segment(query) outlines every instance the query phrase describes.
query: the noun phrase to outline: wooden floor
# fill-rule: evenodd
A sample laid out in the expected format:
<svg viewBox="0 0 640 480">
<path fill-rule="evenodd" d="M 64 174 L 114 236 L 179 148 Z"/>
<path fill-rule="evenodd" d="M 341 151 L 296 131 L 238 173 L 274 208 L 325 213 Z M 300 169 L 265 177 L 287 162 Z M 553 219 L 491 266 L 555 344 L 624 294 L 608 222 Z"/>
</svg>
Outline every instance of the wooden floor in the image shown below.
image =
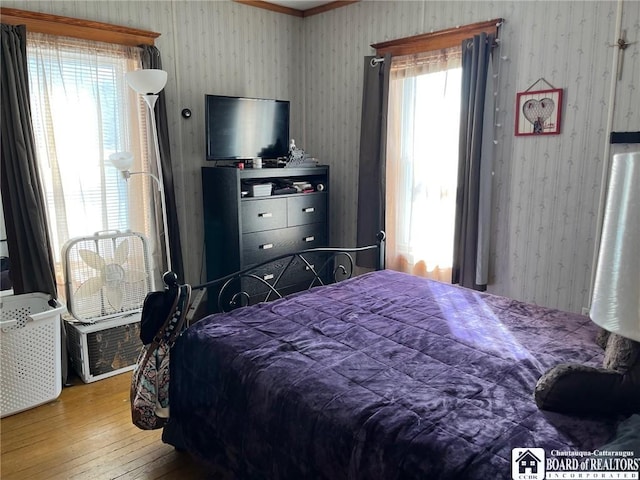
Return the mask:
<svg viewBox="0 0 640 480">
<path fill-rule="evenodd" d="M 2 480 L 69 479 L 213 479 L 224 478 L 219 472 L 208 472 L 187 454 L 177 452 L 172 447 L 161 442 L 161 430 L 143 431 L 132 425 L 130 417 L 129 386 L 132 372 L 128 372 L 89 384 L 74 379 L 72 387 L 65 387 L 56 401 L 4 418 L 0 422 L 0 441 L 1 449 L 0 476 Z"/>
</svg>

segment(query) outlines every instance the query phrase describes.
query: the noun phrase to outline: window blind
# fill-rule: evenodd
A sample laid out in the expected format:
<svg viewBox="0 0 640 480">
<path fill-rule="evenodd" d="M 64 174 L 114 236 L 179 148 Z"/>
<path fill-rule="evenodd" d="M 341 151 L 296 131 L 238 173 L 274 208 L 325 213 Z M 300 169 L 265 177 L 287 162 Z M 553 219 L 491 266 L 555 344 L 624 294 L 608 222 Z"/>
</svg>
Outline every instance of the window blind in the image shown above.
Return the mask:
<svg viewBox="0 0 640 480">
<path fill-rule="evenodd" d="M 126 84 L 124 73 L 141 67 L 139 48 L 41 34 L 29 33 L 27 43 L 27 51 L 32 113 L 38 162 L 42 175 L 48 210 L 48 216 L 57 270 L 61 267 L 62 246 L 70 239 L 81 236 L 88 236 L 100 231 L 129 230 L 140 232 L 152 238 L 151 226 L 150 184 L 142 178 L 133 178 L 127 183 L 108 159 L 112 153 L 126 151 L 134 153 L 135 162 L 132 171 L 147 170 L 146 115 L 140 99 Z"/>
</svg>

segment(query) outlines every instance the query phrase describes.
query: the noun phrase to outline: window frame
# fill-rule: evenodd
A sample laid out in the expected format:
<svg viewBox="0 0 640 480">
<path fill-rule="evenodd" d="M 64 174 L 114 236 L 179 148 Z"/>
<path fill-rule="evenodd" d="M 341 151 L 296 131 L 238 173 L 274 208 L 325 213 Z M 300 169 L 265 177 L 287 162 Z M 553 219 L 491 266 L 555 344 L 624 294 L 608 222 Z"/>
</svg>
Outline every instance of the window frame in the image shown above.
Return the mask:
<svg viewBox="0 0 640 480">
<path fill-rule="evenodd" d="M 129 46 L 154 45 L 155 39 L 160 36 L 160 33 L 112 24 L 63 16 L 4 7 L 0 7 L 0 14 L 2 18 L 2 23 L 13 25 L 25 25 L 28 31 L 60 36 L 64 36 Z"/>
<path fill-rule="evenodd" d="M 60 37 L 70 37 L 77 40 L 83 40 L 130 47 L 153 46 L 160 34 L 155 32 L 100 22 L 80 19 L 63 16 L 10 8 L 0 7 L 0 12 L 3 24 L 16 25 L 25 25 L 28 33 L 37 33 Z M 62 259 L 59 251 L 54 254 L 56 288 L 59 296 L 64 297 L 65 293 L 64 282 L 58 277 L 62 271 Z M 146 194 L 155 187 L 150 182 L 145 182 L 141 187 Z M 139 109 L 146 111 L 143 100 L 138 97 Z M 46 209 L 50 204 L 45 200 Z M 51 228 L 51 222 L 47 228 Z M 131 92 L 132 97 L 136 94 Z"/>
<path fill-rule="evenodd" d="M 375 49 L 377 55 L 382 56 L 389 54 L 393 56 L 407 55 L 449 48 L 461 45 L 463 40 L 470 38 L 481 33 L 493 34 L 498 39 L 498 29 L 503 23 L 502 17 L 484 22 L 480 22 L 458 27 L 454 27 L 429 33 L 423 34 L 372 44 L 371 47 Z"/>
</svg>

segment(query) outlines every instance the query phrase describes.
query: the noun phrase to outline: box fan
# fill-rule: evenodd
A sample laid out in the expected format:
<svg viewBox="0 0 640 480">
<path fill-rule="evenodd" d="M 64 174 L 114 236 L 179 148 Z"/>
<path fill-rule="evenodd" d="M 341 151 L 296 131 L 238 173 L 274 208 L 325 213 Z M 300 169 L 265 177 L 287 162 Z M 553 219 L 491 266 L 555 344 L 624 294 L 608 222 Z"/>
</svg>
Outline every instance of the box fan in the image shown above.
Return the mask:
<svg viewBox="0 0 640 480">
<path fill-rule="evenodd" d="M 140 318 L 143 303 L 147 294 L 154 289 L 153 277 L 146 239 L 142 234 L 131 232 L 99 232 L 92 236 L 71 239 L 63 246 L 63 263 L 67 308 L 73 318 L 65 322 L 70 363 L 84 382 L 91 382 L 132 369 L 142 345 L 139 338 Z"/>
</svg>

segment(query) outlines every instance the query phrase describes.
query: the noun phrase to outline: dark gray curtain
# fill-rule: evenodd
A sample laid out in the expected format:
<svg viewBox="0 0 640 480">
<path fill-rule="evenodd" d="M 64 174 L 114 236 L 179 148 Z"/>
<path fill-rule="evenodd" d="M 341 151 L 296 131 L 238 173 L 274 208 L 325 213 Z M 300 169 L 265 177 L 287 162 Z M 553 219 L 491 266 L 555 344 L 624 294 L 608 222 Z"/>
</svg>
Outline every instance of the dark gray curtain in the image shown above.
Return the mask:
<svg viewBox="0 0 640 480">
<path fill-rule="evenodd" d="M 26 27 L 1 24 L 1 55 L 0 84 L 2 112 L 1 117 L 1 188 L 14 293 L 44 292 L 57 298 L 53 256 L 47 224 L 45 202 L 36 161 L 34 136 L 32 127 L 26 51 Z"/>
<path fill-rule="evenodd" d="M 184 269 L 176 204 L 170 147 L 169 134 L 164 91 L 160 91 L 155 107 L 155 116 L 158 133 L 159 146 L 163 176 L 167 213 L 172 269 L 177 275 L 180 282 L 184 282 Z M 144 68 L 162 69 L 162 63 L 159 50 L 154 46 L 143 45 L 141 59 Z"/>
<path fill-rule="evenodd" d="M 485 291 L 487 282 L 486 270 L 483 269 L 488 243 L 484 241 L 490 216 L 487 204 L 488 193 L 485 188 L 490 188 L 490 182 L 486 181 L 487 171 L 490 175 L 491 154 L 483 145 L 483 131 L 485 127 L 493 133 L 493 125 L 485 125 L 487 116 L 485 105 L 487 98 L 488 69 L 494 37 L 483 33 L 462 42 L 462 84 L 458 180 L 458 188 L 456 202 L 456 210 L 452 282 L 467 287 Z"/>
<path fill-rule="evenodd" d="M 357 245 L 361 246 L 374 244 L 377 233 L 384 228 L 385 190 L 384 186 L 385 180 L 386 138 L 389 80 L 389 73 L 391 61 L 391 55 L 386 55 L 383 61 L 372 66 L 371 61 L 376 57 L 370 56 L 364 57 L 364 77 L 362 111 L 360 143 L 358 197 L 357 224 Z M 358 253 L 356 262 L 360 267 L 376 268 L 378 257 L 375 251 Z"/>
</svg>

